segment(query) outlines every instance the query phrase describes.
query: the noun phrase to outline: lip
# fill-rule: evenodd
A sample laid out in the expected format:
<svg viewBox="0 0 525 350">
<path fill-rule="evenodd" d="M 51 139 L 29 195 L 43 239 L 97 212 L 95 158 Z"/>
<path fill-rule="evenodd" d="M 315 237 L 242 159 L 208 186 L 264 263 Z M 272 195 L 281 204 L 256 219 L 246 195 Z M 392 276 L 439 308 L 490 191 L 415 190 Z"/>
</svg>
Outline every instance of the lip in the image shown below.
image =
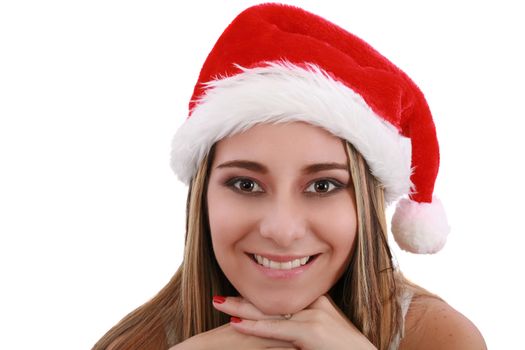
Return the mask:
<svg viewBox="0 0 525 350">
<path fill-rule="evenodd" d="M 278 255 L 259 253 L 246 253 L 252 256 L 255 254 L 276 262 L 285 262 L 303 258 L 318 255 L 316 254 L 294 255 L 288 255 L 284 256 L 282 255 Z"/>
<path fill-rule="evenodd" d="M 289 279 L 300 276 L 310 269 L 317 261 L 317 258 L 322 254 L 316 254 L 304 265 L 288 270 L 273 269 L 263 266 L 259 264 L 252 258 L 253 254 L 246 253 L 246 255 L 251 262 L 255 268 L 257 270 L 267 277 L 274 279 Z M 297 256 L 281 256 L 267 255 L 259 254 L 266 257 L 278 258 L 283 258 L 283 260 L 273 260 L 279 262 L 292 260 L 303 257 L 309 255 Z"/>
</svg>

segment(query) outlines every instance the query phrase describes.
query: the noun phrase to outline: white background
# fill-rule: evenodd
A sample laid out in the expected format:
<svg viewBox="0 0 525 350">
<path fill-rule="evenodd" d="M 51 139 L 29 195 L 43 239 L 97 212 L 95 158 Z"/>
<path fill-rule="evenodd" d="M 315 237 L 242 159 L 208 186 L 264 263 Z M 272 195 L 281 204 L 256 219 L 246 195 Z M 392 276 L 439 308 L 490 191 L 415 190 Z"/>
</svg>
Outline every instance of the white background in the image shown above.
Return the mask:
<svg viewBox="0 0 525 350">
<path fill-rule="evenodd" d="M 0 2 L 0 347 L 6 349 L 89 349 L 114 324 L 161 289 L 180 265 L 184 234 L 186 187 L 177 181 L 168 165 L 171 137 L 186 118 L 188 100 L 205 57 L 224 28 L 242 10 L 258 1 L 114 1 L 13 1 Z M 524 55 L 522 10 L 509 1 L 432 1 L 360 1 L 289 1 L 330 20 L 366 40 L 410 75 L 426 94 L 435 118 L 440 141 L 442 161 L 436 189 L 448 212 L 452 230 L 446 249 L 434 256 L 415 256 L 395 249 L 395 253 L 408 278 L 439 294 L 473 321 L 482 332 L 490 349 L 509 349 L 521 346 L 525 290 L 523 286 L 524 265 L 523 184 Z"/>
</svg>

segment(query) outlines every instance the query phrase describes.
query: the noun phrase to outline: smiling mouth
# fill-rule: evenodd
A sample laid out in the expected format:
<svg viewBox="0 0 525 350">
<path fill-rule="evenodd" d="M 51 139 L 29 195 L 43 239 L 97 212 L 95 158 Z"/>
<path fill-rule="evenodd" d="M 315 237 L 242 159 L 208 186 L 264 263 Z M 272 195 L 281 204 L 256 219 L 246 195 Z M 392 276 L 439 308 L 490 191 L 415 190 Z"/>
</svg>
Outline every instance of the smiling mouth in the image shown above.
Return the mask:
<svg viewBox="0 0 525 350">
<path fill-rule="evenodd" d="M 297 268 L 302 266 L 307 265 L 314 261 L 321 253 L 309 256 L 305 256 L 301 258 L 294 259 L 287 261 L 280 261 L 280 262 L 272 260 L 260 255 L 251 253 L 247 254 L 253 261 L 260 265 L 270 269 L 279 270 L 289 270 Z"/>
</svg>

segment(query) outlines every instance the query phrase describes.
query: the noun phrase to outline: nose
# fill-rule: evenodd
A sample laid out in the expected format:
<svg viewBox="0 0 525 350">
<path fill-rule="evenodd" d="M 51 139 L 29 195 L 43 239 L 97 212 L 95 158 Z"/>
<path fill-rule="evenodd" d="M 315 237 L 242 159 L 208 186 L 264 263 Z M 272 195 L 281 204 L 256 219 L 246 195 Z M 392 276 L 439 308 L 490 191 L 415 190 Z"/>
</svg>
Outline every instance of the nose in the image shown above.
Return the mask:
<svg viewBox="0 0 525 350">
<path fill-rule="evenodd" d="M 266 210 L 263 218 L 260 223 L 260 228 L 259 228 L 261 236 L 272 240 L 281 247 L 286 248 L 292 245 L 297 240 L 303 237 L 307 230 L 307 223 L 305 210 L 298 204 L 288 197 L 284 198 L 281 198 L 272 203 L 270 208 Z"/>
</svg>

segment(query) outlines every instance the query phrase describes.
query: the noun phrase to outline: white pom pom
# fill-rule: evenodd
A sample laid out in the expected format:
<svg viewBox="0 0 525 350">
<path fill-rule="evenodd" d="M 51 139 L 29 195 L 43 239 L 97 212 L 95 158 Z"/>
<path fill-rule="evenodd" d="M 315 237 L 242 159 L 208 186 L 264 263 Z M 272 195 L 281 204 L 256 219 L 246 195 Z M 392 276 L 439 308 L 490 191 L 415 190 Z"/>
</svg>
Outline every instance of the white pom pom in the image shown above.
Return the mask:
<svg viewBox="0 0 525 350">
<path fill-rule="evenodd" d="M 442 249 L 446 242 L 447 236 L 450 230 L 444 209 L 439 199 L 434 196 L 432 203 L 420 203 L 412 201 L 408 199 L 401 199 L 398 204 L 392 219 L 392 232 L 395 240 L 401 249 L 414 253 L 421 254 L 430 254 L 435 253 Z"/>
</svg>

